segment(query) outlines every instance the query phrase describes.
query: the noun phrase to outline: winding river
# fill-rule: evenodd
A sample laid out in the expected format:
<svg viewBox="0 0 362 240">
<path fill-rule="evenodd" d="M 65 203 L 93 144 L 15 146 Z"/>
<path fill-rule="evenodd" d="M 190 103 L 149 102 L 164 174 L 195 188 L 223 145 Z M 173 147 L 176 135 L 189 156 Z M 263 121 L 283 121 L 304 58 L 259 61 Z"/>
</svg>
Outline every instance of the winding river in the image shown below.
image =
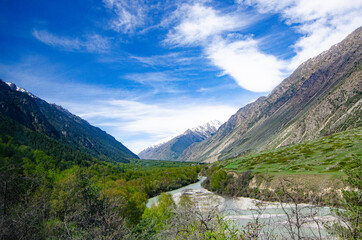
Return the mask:
<svg viewBox="0 0 362 240">
<path fill-rule="evenodd" d="M 303 219 L 304 223 L 301 229 L 305 234 L 312 238 L 320 235 L 325 236 L 326 232 L 322 226 L 321 221 L 326 221 L 333 220 L 328 207 L 322 208 L 311 207 L 310 205 L 304 204 L 299 204 L 297 209 L 289 204 L 284 204 L 282 209 L 280 202 L 265 202 L 249 198 L 241 197 L 237 197 L 233 198 L 229 197 L 221 196 L 209 191 L 201 186 L 201 182 L 205 181 L 206 177 L 203 177 L 197 182 L 169 192 L 173 197 L 174 200 L 177 204 L 182 194 L 187 194 L 196 204 L 201 211 L 208 211 L 217 208 L 224 216 L 226 220 L 231 220 L 234 225 L 238 227 L 246 226 L 251 221 L 257 221 L 265 226 L 262 230 L 269 233 L 287 234 L 288 229 L 287 214 L 290 216 L 297 210 L 299 214 L 305 216 Z M 148 200 L 147 205 L 148 209 L 153 204 L 157 204 L 158 195 Z"/>
</svg>

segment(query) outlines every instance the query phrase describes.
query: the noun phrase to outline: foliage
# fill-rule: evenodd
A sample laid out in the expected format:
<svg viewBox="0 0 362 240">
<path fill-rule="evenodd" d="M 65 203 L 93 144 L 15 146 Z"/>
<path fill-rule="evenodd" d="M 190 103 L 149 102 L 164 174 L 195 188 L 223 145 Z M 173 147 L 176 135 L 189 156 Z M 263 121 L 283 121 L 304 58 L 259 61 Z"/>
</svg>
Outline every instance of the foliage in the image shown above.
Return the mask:
<svg viewBox="0 0 362 240">
<path fill-rule="evenodd" d="M 225 183 L 227 179 L 227 173 L 223 170 L 219 170 L 221 171 L 218 171 L 214 174 L 212 175 L 211 182 L 210 181 L 212 191 L 217 191 L 215 192 L 221 191 L 224 187 Z"/>
<path fill-rule="evenodd" d="M 242 157 L 226 160 L 222 162 L 224 169 L 228 171 L 241 172 L 251 171 L 255 173 L 284 174 L 313 174 L 344 175 L 343 170 L 347 168 L 354 168 L 353 158 L 353 154 L 357 156 L 362 156 L 362 127 L 348 131 L 342 132 L 308 142 L 297 144 L 255 154 L 247 155 Z"/>
<path fill-rule="evenodd" d="M 169 194 L 165 195 L 161 195 L 157 205 L 152 206 L 150 209 L 146 209 L 141 221 L 137 228 L 140 234 L 138 235 L 140 239 L 181 239 L 179 240 L 188 239 L 246 239 L 247 231 L 240 231 L 230 222 L 225 220 L 223 216 L 219 213 L 217 209 L 211 209 L 208 211 L 201 211 L 195 202 L 186 195 L 182 194 L 177 205 Z M 154 231 L 149 231 L 151 229 Z"/>
<path fill-rule="evenodd" d="M 362 237 L 361 210 L 362 212 L 362 158 L 358 156 L 354 156 L 354 163 L 356 164 L 356 168 L 351 170 L 346 171 L 347 176 L 346 183 L 350 186 L 349 190 L 342 190 L 342 209 L 334 209 L 334 213 L 338 221 L 326 225 L 329 232 L 338 236 L 344 239 L 361 239 Z"/>
<path fill-rule="evenodd" d="M 196 181 L 200 169 L 198 165 L 172 163 L 135 160 L 129 164 L 105 162 L 94 159 L 80 164 L 72 160 L 57 160 L 44 152 L 27 146 L 13 144 L 13 138 L 5 137 L 0 140 L 0 189 L 1 193 L 0 200 L 0 239 L 63 239 L 67 238 L 98 239 L 134 239 L 133 226 L 139 222 L 144 212 L 147 199 L 162 192 L 171 190 Z"/>
</svg>

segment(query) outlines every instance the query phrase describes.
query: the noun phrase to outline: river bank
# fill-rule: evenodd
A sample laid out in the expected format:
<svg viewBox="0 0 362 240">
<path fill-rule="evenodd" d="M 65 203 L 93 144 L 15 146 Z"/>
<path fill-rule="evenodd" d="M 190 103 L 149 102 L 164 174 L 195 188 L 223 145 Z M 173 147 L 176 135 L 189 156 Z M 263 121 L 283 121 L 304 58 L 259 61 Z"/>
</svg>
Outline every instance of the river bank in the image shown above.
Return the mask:
<svg viewBox="0 0 362 240">
<path fill-rule="evenodd" d="M 200 177 L 198 181 L 196 182 L 185 186 L 168 192 L 166 193 L 170 193 L 173 196 L 178 193 L 182 192 L 185 190 L 189 190 L 196 189 L 194 190 L 200 189 L 204 189 L 201 185 L 206 179 L 206 177 Z M 153 197 L 147 200 L 146 207 L 149 208 L 154 204 L 157 204 L 157 201 L 159 197 L 159 195 L 154 197 Z"/>
<path fill-rule="evenodd" d="M 304 235 L 308 235 L 309 237 L 326 236 L 326 232 L 321 222 L 325 222 L 334 220 L 328 207 L 317 207 L 307 204 L 300 204 L 296 205 L 277 202 L 267 202 L 245 197 L 229 197 L 216 194 L 202 187 L 201 183 L 206 180 L 203 178 L 198 182 L 169 192 L 177 205 L 182 195 L 187 195 L 196 205 L 199 210 L 204 212 L 216 209 L 224 216 L 224 219 L 228 220 L 235 226 L 241 229 L 246 226 L 251 222 L 260 224 L 263 228 L 264 234 L 270 234 L 287 235 L 290 227 L 290 223 L 295 224 L 291 227 L 295 230 L 296 217 L 295 213 L 299 214 L 298 220 L 302 221 L 302 225 L 298 226 Z M 148 200 L 147 207 L 149 207 L 153 204 L 157 204 L 157 197 Z"/>
</svg>

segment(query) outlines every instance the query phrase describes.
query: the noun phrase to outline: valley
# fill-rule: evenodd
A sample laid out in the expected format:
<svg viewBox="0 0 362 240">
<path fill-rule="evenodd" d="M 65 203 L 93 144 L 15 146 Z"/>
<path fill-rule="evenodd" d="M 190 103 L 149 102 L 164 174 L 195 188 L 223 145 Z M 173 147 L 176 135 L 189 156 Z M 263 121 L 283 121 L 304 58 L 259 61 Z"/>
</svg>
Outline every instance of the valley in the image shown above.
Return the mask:
<svg viewBox="0 0 362 240">
<path fill-rule="evenodd" d="M 45 240 L 69 239 L 128 240 L 189 240 L 362 239 L 362 26 L 356 26 L 359 3 L 346 3 L 350 8 L 345 12 L 332 6 L 306 4 L 306 8 L 296 8 L 301 1 L 283 2 L 243 1 L 215 1 L 158 2 L 105 0 L 81 5 L 89 10 L 79 15 L 72 12 L 73 2 L 45 13 L 64 19 L 56 12 L 63 10 L 79 20 L 53 24 L 41 18 L 38 11 L 23 10 L 31 21 L 25 20 L 16 26 L 27 26 L 25 30 L 9 30 L 0 41 L 12 50 L 0 57 L 0 133 L 0 240 L 36 239 Z M 2 27 L 11 26 L 20 15 L 4 16 L 0 16 Z M 66 29 L 68 35 L 58 35 L 48 32 L 47 27 Z M 352 26 L 337 28 L 336 23 L 346 23 L 345 15 L 354 19 Z M 5 3 L 1 5 L 19 8 L 27 3 Z M 96 17 L 84 27 L 80 22 L 89 20 L 86 14 Z M 297 13 L 315 8 L 305 16 Z M 50 102 L 54 100 L 72 110 Z M 43 5 L 37 2 L 31 9 Z M 81 32 L 75 25 L 88 31 Z M 100 16 L 113 17 L 106 20 Z"/>
</svg>

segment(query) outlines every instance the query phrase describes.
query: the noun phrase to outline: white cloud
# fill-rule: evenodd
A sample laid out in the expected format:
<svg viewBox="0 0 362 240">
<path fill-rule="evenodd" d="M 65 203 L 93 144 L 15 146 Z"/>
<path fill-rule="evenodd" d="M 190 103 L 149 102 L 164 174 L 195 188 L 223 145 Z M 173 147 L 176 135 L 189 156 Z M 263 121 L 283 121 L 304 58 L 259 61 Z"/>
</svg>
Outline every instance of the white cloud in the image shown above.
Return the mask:
<svg viewBox="0 0 362 240">
<path fill-rule="evenodd" d="M 100 53 L 108 51 L 112 47 L 109 39 L 101 36 L 97 34 L 85 36 L 84 39 L 74 38 L 69 38 L 61 36 L 57 36 L 48 32 L 44 30 L 33 30 L 33 36 L 40 41 L 50 46 L 56 47 L 60 47 L 68 51 L 85 51 L 95 53 Z"/>
<path fill-rule="evenodd" d="M 258 41 L 253 40 L 251 37 L 246 38 L 242 35 L 234 32 L 244 28 L 256 19 L 238 11 L 230 13 L 224 13 L 213 8 L 200 3 L 196 3 L 192 5 L 186 4 L 180 6 L 175 12 L 175 16 L 179 18 L 179 22 L 168 34 L 164 42 L 171 45 L 182 46 L 194 45 L 201 46 L 205 55 L 213 65 L 218 67 L 223 71 L 223 75 L 228 74 L 235 80 L 238 85 L 248 90 L 256 92 L 264 92 L 269 91 L 275 87 L 286 76 L 282 73 L 286 66 L 284 62 L 271 55 L 261 52 L 258 46 Z M 263 71 L 259 71 L 262 67 Z"/>
<path fill-rule="evenodd" d="M 127 74 L 122 77 L 124 79 L 132 80 L 133 81 L 144 85 L 145 86 L 149 86 L 153 88 L 153 94 L 164 93 L 180 93 L 181 91 L 176 88 L 175 87 L 175 82 L 182 81 L 182 80 L 174 76 L 174 74 L 170 72 L 145 72 L 143 73 L 135 73 Z"/>
<path fill-rule="evenodd" d="M 111 9 L 116 14 L 116 18 L 113 19 L 111 23 L 111 28 L 118 32 L 127 33 L 133 33 L 137 28 L 145 26 L 149 11 L 151 6 L 145 3 L 141 0 L 103 0 L 107 8 Z"/>
<path fill-rule="evenodd" d="M 73 50 L 79 50 L 81 45 L 79 39 L 76 38 L 72 39 L 61 37 L 59 37 L 49 33 L 49 32 L 42 30 L 34 30 L 33 32 L 33 36 L 40 41 L 48 45 L 53 46 L 60 46 L 66 49 Z"/>
<path fill-rule="evenodd" d="M 175 28 L 168 33 L 165 41 L 167 44 L 182 45 L 190 45 L 203 43 L 203 42 L 208 40 L 209 38 L 227 31 L 231 31 L 239 29 L 247 25 L 247 21 L 243 20 L 239 15 L 223 14 L 210 7 L 197 3 L 193 5 L 184 4 L 179 7 L 175 12 L 173 17 L 175 17 L 181 20 Z"/>
<path fill-rule="evenodd" d="M 181 80 L 173 76 L 169 73 L 165 72 L 146 72 L 144 73 L 136 73 L 128 74 L 122 77 L 136 82 L 138 82 L 143 84 L 147 83 L 151 83 L 160 82 L 164 83 L 167 82 L 179 81 Z"/>
<path fill-rule="evenodd" d="M 359 11 L 362 5 L 361 1 L 355 0 L 345 0 L 342 2 L 339 0 L 329 0 L 328 3 L 322 1 L 306 0 L 271 0 L 267 1 L 259 0 L 239 0 L 238 2 L 242 4 L 252 5 L 256 5 L 258 7 L 259 11 L 264 13 L 269 12 L 280 12 L 284 18 L 289 20 L 290 22 L 299 23 L 329 17 L 333 17 L 346 14 L 353 12 Z"/>
<path fill-rule="evenodd" d="M 0 70 L 3 81 L 12 82 L 23 88 L 27 89 L 35 95 L 49 102 L 61 103 L 65 99 L 71 99 L 75 102 L 89 102 L 89 99 L 98 99 L 106 97 L 111 98 L 115 98 L 118 96 L 123 96 L 126 98 L 135 98 L 137 93 L 134 94 L 124 89 L 114 89 L 96 85 L 80 83 L 75 82 L 72 77 L 72 72 L 77 69 L 77 66 L 65 69 L 61 66 L 54 64 L 55 63 L 49 64 L 49 60 L 41 57 L 31 56 L 16 64 L 0 64 Z"/>
<path fill-rule="evenodd" d="M 176 66 L 183 65 L 189 65 L 193 63 L 195 61 L 201 59 L 198 57 L 184 56 L 185 54 L 178 52 L 173 52 L 168 54 L 160 55 L 156 55 L 147 57 L 141 56 L 131 56 L 131 58 L 135 59 L 140 62 L 147 65 L 152 66 L 173 66 L 178 65 Z"/>
<path fill-rule="evenodd" d="M 89 104 L 77 106 L 71 103 L 72 111 L 77 113 L 82 117 L 94 124 L 101 127 L 105 127 L 112 130 L 112 134 L 118 139 L 130 139 L 136 135 L 141 135 L 145 136 L 143 141 L 129 141 L 123 142 L 134 151 L 138 152 L 164 139 L 181 134 L 186 130 L 205 123 L 213 119 L 217 119 L 221 121 L 226 121 L 230 116 L 236 112 L 237 108 L 219 104 L 204 103 L 194 102 L 190 99 L 187 104 L 185 102 L 161 104 L 148 104 L 137 101 L 123 100 L 100 101 Z"/>
<path fill-rule="evenodd" d="M 209 45 L 206 51 L 208 57 L 212 62 L 215 65 L 223 69 L 225 73 L 233 77 L 238 84 L 240 86 L 248 90 L 255 92 L 266 92 L 274 88 L 285 76 L 282 71 L 286 66 L 285 62 L 277 59 L 276 57 L 262 53 L 258 48 L 258 42 L 252 39 L 245 39 L 247 40 L 242 40 L 230 42 L 223 40 L 219 40 Z"/>
<path fill-rule="evenodd" d="M 262 13 L 279 13 L 287 24 L 293 25 L 293 27 L 303 35 L 294 46 L 295 51 L 297 54 L 290 64 L 290 70 L 294 69 L 300 64 L 310 58 L 317 55 L 323 51 L 327 50 L 333 45 L 341 41 L 350 33 L 361 25 L 362 21 L 362 1 L 356 0 L 347 0 L 343 1 L 337 0 L 322 1 L 310 0 L 272 0 L 268 1 L 258 0 L 240 0 L 239 3 L 249 5 L 254 5 Z"/>
<path fill-rule="evenodd" d="M 354 0 L 347 0 L 342 2 L 338 0 L 332 0 L 327 2 L 312 0 L 238 0 L 241 7 L 232 12 L 223 12 L 201 2 L 180 5 L 172 16 L 178 19 L 176 26 L 170 30 L 164 42 L 172 46 L 198 46 L 203 49 L 205 57 L 209 59 L 212 64 L 222 70 L 224 74 L 231 76 L 240 86 L 251 91 L 258 92 L 270 91 L 290 73 L 303 62 L 321 53 L 342 40 L 362 23 L 362 1 Z M 239 10 L 249 6 L 254 6 L 261 14 L 268 13 L 279 13 L 283 20 L 302 35 L 292 47 L 297 55 L 289 60 L 281 60 L 274 56 L 261 51 L 259 46 L 261 43 L 246 34 L 246 36 L 236 32 L 242 30 L 257 20 L 258 16 L 252 18 Z"/>
</svg>

